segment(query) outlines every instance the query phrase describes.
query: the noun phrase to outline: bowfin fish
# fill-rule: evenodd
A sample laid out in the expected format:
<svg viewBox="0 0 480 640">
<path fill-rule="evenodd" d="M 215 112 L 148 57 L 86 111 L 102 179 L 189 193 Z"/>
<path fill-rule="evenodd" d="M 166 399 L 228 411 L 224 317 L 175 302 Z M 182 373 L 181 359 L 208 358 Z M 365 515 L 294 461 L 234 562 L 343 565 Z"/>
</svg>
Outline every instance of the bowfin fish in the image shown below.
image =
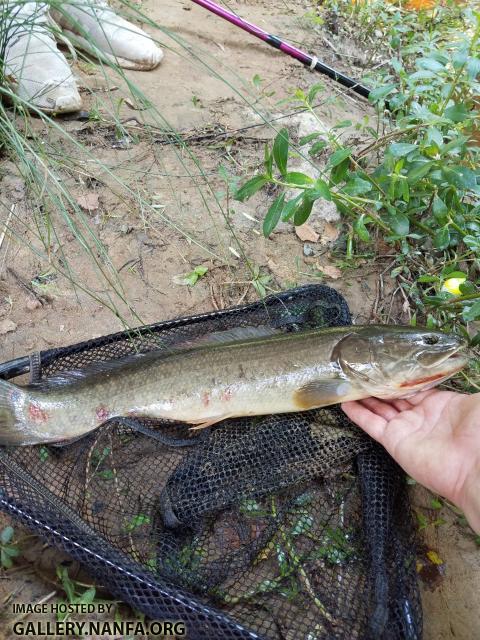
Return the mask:
<svg viewBox="0 0 480 640">
<path fill-rule="evenodd" d="M 372 396 L 385 399 L 405 397 L 438 384 L 463 368 L 468 360 L 463 352 L 466 342 L 458 336 L 414 327 L 370 325 L 327 328 L 294 333 L 282 333 L 269 327 L 249 327 L 214 333 L 155 351 L 91 365 L 83 369 L 59 373 L 37 384 L 22 387 L 0 380 L 0 445 L 23 445 L 68 441 L 86 434 L 112 418 L 123 416 L 165 419 L 189 423 L 201 428 L 229 418 L 301 411 Z"/>
</svg>

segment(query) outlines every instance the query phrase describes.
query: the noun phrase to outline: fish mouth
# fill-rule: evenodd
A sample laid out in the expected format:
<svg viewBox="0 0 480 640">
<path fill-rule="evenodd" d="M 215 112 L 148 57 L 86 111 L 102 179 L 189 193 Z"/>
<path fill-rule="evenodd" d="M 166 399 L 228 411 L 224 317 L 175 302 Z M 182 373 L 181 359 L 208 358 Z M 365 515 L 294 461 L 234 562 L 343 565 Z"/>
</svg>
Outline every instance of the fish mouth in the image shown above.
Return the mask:
<svg viewBox="0 0 480 640">
<path fill-rule="evenodd" d="M 400 384 L 400 388 L 408 389 L 417 387 L 426 388 L 433 386 L 457 373 L 463 369 L 470 359 L 466 354 L 460 352 L 461 346 L 452 353 L 448 355 L 434 366 L 442 368 L 434 374 L 420 377 L 413 380 L 406 381 Z"/>
</svg>

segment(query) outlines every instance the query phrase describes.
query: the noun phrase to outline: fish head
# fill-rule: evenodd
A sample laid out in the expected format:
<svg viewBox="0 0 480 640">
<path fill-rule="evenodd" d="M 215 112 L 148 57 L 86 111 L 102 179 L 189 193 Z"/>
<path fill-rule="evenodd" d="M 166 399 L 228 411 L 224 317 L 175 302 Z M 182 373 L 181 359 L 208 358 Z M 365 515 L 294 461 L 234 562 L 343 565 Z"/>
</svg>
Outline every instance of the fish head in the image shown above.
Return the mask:
<svg viewBox="0 0 480 640">
<path fill-rule="evenodd" d="M 407 397 L 419 391 L 435 386 L 463 368 L 469 360 L 464 351 L 467 342 L 458 335 L 414 327 L 390 326 L 372 326 L 361 328 L 358 332 L 354 330 L 337 344 L 332 356 L 350 381 L 370 395 L 381 398 Z"/>
</svg>

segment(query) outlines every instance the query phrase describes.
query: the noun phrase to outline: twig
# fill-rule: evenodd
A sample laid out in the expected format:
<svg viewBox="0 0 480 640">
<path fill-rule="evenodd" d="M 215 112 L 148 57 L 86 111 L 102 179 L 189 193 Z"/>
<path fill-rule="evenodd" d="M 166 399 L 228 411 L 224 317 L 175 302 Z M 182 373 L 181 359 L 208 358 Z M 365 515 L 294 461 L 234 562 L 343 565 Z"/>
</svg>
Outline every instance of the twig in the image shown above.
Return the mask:
<svg viewBox="0 0 480 640">
<path fill-rule="evenodd" d="M 394 300 L 397 293 L 400 288 L 401 290 L 401 287 L 399 285 L 393 292 L 391 297 L 389 309 L 387 317 L 386 324 L 388 324 L 390 320 L 393 306 Z"/>
<path fill-rule="evenodd" d="M 210 283 L 210 294 L 213 306 L 216 311 L 218 311 L 221 309 L 220 308 L 215 295 L 213 283 Z"/>
<path fill-rule="evenodd" d="M 0 236 L 0 249 L 1 249 L 9 224 L 15 209 L 15 204 L 12 204 L 8 217 L 3 230 Z"/>
<path fill-rule="evenodd" d="M 15 270 L 10 267 L 7 267 L 7 271 L 16 281 L 20 286 L 22 288 L 30 295 L 34 297 L 42 306 L 48 302 L 47 298 L 39 294 L 27 283 L 17 274 Z"/>
<path fill-rule="evenodd" d="M 404 304 L 403 308 L 404 312 L 406 310 L 408 314 L 409 320 L 411 320 L 411 312 L 410 303 L 406 294 L 403 287 L 400 287 L 400 290 L 404 299 L 405 304 Z"/>
</svg>

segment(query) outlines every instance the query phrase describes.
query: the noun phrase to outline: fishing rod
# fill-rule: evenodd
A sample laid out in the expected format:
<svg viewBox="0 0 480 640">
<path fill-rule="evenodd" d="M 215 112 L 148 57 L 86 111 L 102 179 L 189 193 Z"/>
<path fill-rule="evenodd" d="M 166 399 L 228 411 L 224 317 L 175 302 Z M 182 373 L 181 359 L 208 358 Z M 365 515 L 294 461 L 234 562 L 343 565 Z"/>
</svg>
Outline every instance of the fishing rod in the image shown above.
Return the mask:
<svg viewBox="0 0 480 640">
<path fill-rule="evenodd" d="M 253 35 L 275 48 L 298 60 L 310 69 L 322 73 L 343 86 L 352 90 L 368 100 L 371 90 L 357 81 L 336 70 L 320 61 L 316 56 L 311 56 L 296 47 L 265 31 L 259 27 L 247 21 L 230 11 L 220 6 L 211 0 L 191 0 L 196 4 L 204 8 L 249 33 Z"/>
</svg>

